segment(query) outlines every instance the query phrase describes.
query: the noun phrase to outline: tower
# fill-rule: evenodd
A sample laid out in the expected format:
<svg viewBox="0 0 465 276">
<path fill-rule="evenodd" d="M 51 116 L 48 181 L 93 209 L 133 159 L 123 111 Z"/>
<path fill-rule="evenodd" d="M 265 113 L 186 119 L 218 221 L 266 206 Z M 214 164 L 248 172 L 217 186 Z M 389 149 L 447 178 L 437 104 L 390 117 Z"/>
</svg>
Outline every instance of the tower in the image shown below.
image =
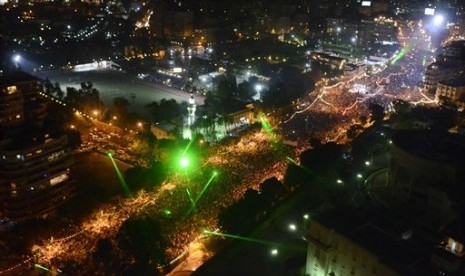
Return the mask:
<svg viewBox="0 0 465 276">
<path fill-rule="evenodd" d="M 189 127 L 193 125 L 195 121 L 196 104 L 195 103 L 194 95 L 191 93 L 190 97 L 188 101 L 188 108 L 187 106 L 188 114 L 188 125 Z"/>
</svg>

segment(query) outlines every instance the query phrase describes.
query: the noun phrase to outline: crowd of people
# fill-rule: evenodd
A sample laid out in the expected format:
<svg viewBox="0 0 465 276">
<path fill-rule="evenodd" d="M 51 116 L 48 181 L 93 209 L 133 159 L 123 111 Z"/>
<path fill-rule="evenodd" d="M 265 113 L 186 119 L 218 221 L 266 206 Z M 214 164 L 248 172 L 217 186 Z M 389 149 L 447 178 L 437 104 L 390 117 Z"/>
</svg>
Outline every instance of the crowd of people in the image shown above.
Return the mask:
<svg viewBox="0 0 465 276">
<path fill-rule="evenodd" d="M 186 253 L 189 244 L 203 234 L 204 229 L 213 230 L 218 228 L 218 213 L 243 197 L 247 189 L 259 190 L 259 185 L 266 179 L 272 177 L 282 178 L 285 172 L 287 163 L 286 157 L 293 155 L 292 151 L 281 146 L 281 139 L 298 140 L 307 145 L 309 138 L 316 138 L 323 142 L 338 140 L 344 141 L 346 131 L 353 124 L 364 124 L 362 117 L 366 117 L 365 122 L 369 119 L 369 110 L 367 106 L 371 103 L 377 103 L 386 106 L 392 99 L 391 94 L 413 101 L 422 99 L 418 90 L 404 88 L 405 81 L 400 81 L 401 75 L 393 75 L 398 69 L 388 67 L 377 76 L 366 76 L 329 87 L 317 87 L 316 91 L 300 102 L 305 108 L 294 115 L 290 115 L 279 127 L 279 132 L 256 130 L 243 136 L 237 141 L 232 141 L 228 144 L 213 146 L 201 166 L 188 172 L 180 172 L 173 175 L 156 191 L 144 191 L 131 198 L 118 197 L 96 210 L 83 222 L 63 232 L 58 231 L 57 239 L 43 239 L 31 252 L 36 262 L 60 268 L 71 261 L 77 265 L 86 263 L 85 270 L 102 269 L 96 264 L 92 265 L 91 258 L 98 240 L 106 238 L 115 238 L 119 228 L 127 218 L 143 213 L 157 218 L 162 226 L 162 233 L 170 243 L 165 253 L 167 263 Z M 383 89 L 362 94 L 349 92 L 351 82 L 359 81 L 370 87 L 375 87 L 386 77 L 393 79 L 383 83 Z M 125 157 L 108 139 L 103 139 L 102 133 L 98 132 L 91 135 L 94 144 L 106 144 L 101 150 L 113 150 Z M 219 175 L 213 175 L 216 170 Z"/>
</svg>

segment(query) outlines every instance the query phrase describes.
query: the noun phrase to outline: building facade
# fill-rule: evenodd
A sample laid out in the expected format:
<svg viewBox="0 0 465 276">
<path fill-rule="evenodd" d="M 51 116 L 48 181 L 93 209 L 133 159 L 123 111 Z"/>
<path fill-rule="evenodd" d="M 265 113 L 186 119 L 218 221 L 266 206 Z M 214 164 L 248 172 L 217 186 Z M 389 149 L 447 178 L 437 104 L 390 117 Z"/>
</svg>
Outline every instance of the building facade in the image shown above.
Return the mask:
<svg viewBox="0 0 465 276">
<path fill-rule="evenodd" d="M 430 95 L 436 95 L 437 82 L 455 78 L 462 69 L 460 65 L 454 62 L 434 62 L 428 66 L 426 70 L 425 75 L 423 86 L 424 91 Z"/>
<path fill-rule="evenodd" d="M 436 90 L 435 99 L 441 104 L 447 105 L 451 105 L 460 108 L 465 108 L 465 78 L 460 78 L 442 81 L 438 82 Z"/>
<path fill-rule="evenodd" d="M 47 124 L 44 120 L 47 114 L 46 109 L 49 102 L 39 95 L 40 88 L 36 78 L 21 72 L 15 72 L 9 76 L 2 76 L 3 84 L 0 97 L 0 209 L 0 217 L 5 217 L 13 221 L 23 221 L 44 216 L 54 212 L 58 206 L 68 201 L 76 192 L 73 180 L 71 176 L 71 167 L 73 163 L 72 151 L 68 144 L 67 134 L 53 126 Z"/>
<path fill-rule="evenodd" d="M 403 205 L 406 211 L 412 212 L 413 216 L 418 220 L 424 221 L 430 227 L 439 226 L 454 220 L 459 214 L 462 199 L 458 195 L 465 190 L 463 186 L 464 174 L 462 169 L 465 164 L 465 139 L 459 135 L 421 130 L 406 130 L 398 133 L 393 137 L 387 186 L 391 196 L 397 200 L 399 206 Z"/>
<path fill-rule="evenodd" d="M 304 275 L 313 276 L 342 275 L 383 275 L 387 276 L 392 275 L 401 275 L 382 262 L 376 254 L 366 249 L 360 244 L 353 240 L 345 234 L 340 232 L 334 228 L 317 221 L 311 221 L 308 233 L 306 237 L 308 242 L 306 267 Z"/>
</svg>

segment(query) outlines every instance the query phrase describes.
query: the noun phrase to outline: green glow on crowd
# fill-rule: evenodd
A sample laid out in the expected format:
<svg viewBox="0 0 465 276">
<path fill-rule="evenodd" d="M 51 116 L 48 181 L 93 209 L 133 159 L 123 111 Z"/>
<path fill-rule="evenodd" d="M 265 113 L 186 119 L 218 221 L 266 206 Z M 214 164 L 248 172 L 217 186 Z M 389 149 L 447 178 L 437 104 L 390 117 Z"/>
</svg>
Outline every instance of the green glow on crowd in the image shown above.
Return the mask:
<svg viewBox="0 0 465 276">
<path fill-rule="evenodd" d="M 179 164 L 181 168 L 186 168 L 188 167 L 190 163 L 189 159 L 186 156 L 182 156 L 180 159 Z"/>
<path fill-rule="evenodd" d="M 130 193 L 129 189 L 122 173 L 116 163 L 111 153 L 106 154 L 109 156 L 112 163 L 114 167 L 117 174 L 119 180 L 126 195 L 129 195 Z"/>
<path fill-rule="evenodd" d="M 292 163 L 298 166 L 301 166 L 297 161 L 292 158 L 288 156 L 285 158 L 290 161 Z"/>
<path fill-rule="evenodd" d="M 260 117 L 260 121 L 263 129 L 266 133 L 270 135 L 274 135 L 273 130 L 269 123 L 263 115 L 261 116 Z"/>
</svg>

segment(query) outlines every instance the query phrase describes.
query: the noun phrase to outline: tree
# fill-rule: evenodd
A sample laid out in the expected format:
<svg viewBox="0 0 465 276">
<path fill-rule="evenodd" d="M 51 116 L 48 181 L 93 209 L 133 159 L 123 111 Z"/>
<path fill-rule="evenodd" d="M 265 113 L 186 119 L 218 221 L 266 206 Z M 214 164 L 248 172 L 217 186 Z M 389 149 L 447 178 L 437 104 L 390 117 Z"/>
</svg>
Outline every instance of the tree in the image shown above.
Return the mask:
<svg viewBox="0 0 465 276">
<path fill-rule="evenodd" d="M 247 101 L 251 100 L 252 98 L 256 93 L 254 86 L 249 82 L 247 81 L 245 81 L 238 85 L 237 93 L 240 100 Z"/>
<path fill-rule="evenodd" d="M 283 185 L 276 177 L 273 177 L 268 179 L 261 183 L 260 187 L 261 195 L 264 199 L 266 202 L 270 203 L 277 198 L 285 193 L 285 189 Z"/>
<path fill-rule="evenodd" d="M 153 155 L 154 151 L 157 141 L 157 139 L 154 134 L 150 131 L 142 131 L 144 132 L 140 132 L 134 137 L 134 141 L 131 147 L 135 152 L 138 155 L 150 160 L 153 159 Z"/>
<path fill-rule="evenodd" d="M 82 143 L 81 136 L 80 132 L 77 130 L 70 130 L 68 133 L 68 140 L 69 144 L 72 148 L 77 149 L 81 144 Z"/>
<path fill-rule="evenodd" d="M 80 100 L 80 94 L 78 90 L 73 87 L 67 87 L 66 90 L 66 94 L 65 99 L 69 104 L 73 106 L 77 106 Z"/>
<path fill-rule="evenodd" d="M 130 102 L 123 96 L 119 97 L 115 97 L 113 100 L 113 106 L 116 111 L 118 111 L 118 113 L 122 114 L 126 113 L 126 109 L 130 104 Z"/>
<path fill-rule="evenodd" d="M 371 103 L 368 108 L 369 108 L 371 115 L 371 119 L 376 122 L 379 122 L 383 120 L 384 118 L 384 108 L 380 105 L 379 104 Z"/>
<path fill-rule="evenodd" d="M 92 255 L 93 259 L 98 262 L 102 262 L 105 266 L 114 259 L 115 259 L 114 252 L 114 247 L 110 239 L 108 238 L 104 238 L 106 239 L 102 239 L 97 242 L 96 248 Z"/>
<path fill-rule="evenodd" d="M 222 103 L 226 103 L 228 101 L 232 99 L 237 98 L 237 87 L 235 81 L 230 80 L 232 79 L 227 79 L 225 78 L 219 82 L 218 87 L 216 92 L 216 96 L 219 98 Z"/>
<path fill-rule="evenodd" d="M 163 99 L 158 103 L 154 101 L 150 103 L 145 106 L 148 110 L 151 116 L 153 121 L 157 122 L 168 121 L 172 120 L 186 113 L 187 112 L 183 105 L 179 104 L 173 99 L 167 100 L 168 99 Z"/>
<path fill-rule="evenodd" d="M 342 162 L 342 152 L 343 154 L 342 146 L 337 144 L 333 142 L 329 142 L 319 147 L 309 150 L 304 151 L 301 155 L 300 158 L 302 166 L 308 170 L 312 174 L 321 174 L 318 176 L 323 176 L 331 170 L 337 170 L 341 166 Z"/>
<path fill-rule="evenodd" d="M 281 107 L 290 104 L 291 100 L 291 99 L 287 93 L 286 89 L 283 83 L 281 82 L 277 82 L 279 83 L 272 84 L 269 89 L 269 90 L 264 92 L 262 96 L 262 99 L 265 105 L 275 107 Z"/>
<path fill-rule="evenodd" d="M 138 166 L 128 168 L 125 173 L 125 179 L 129 189 L 133 192 L 137 191 L 143 188 L 146 184 L 147 178 L 147 174 L 146 169 L 143 168 Z"/>
<path fill-rule="evenodd" d="M 54 94 L 57 98 L 62 99 L 63 99 L 64 95 L 64 93 L 61 88 L 58 82 L 55 82 L 55 84 L 53 88 Z"/>
<path fill-rule="evenodd" d="M 120 228 L 117 235 L 118 247 L 123 251 L 123 255 L 134 258 L 137 263 L 146 264 L 159 264 L 163 263 L 165 255 L 164 253 L 167 246 L 167 242 L 162 236 L 159 222 L 148 216 L 144 216 L 136 218 L 130 218 L 123 223 Z"/>
</svg>

